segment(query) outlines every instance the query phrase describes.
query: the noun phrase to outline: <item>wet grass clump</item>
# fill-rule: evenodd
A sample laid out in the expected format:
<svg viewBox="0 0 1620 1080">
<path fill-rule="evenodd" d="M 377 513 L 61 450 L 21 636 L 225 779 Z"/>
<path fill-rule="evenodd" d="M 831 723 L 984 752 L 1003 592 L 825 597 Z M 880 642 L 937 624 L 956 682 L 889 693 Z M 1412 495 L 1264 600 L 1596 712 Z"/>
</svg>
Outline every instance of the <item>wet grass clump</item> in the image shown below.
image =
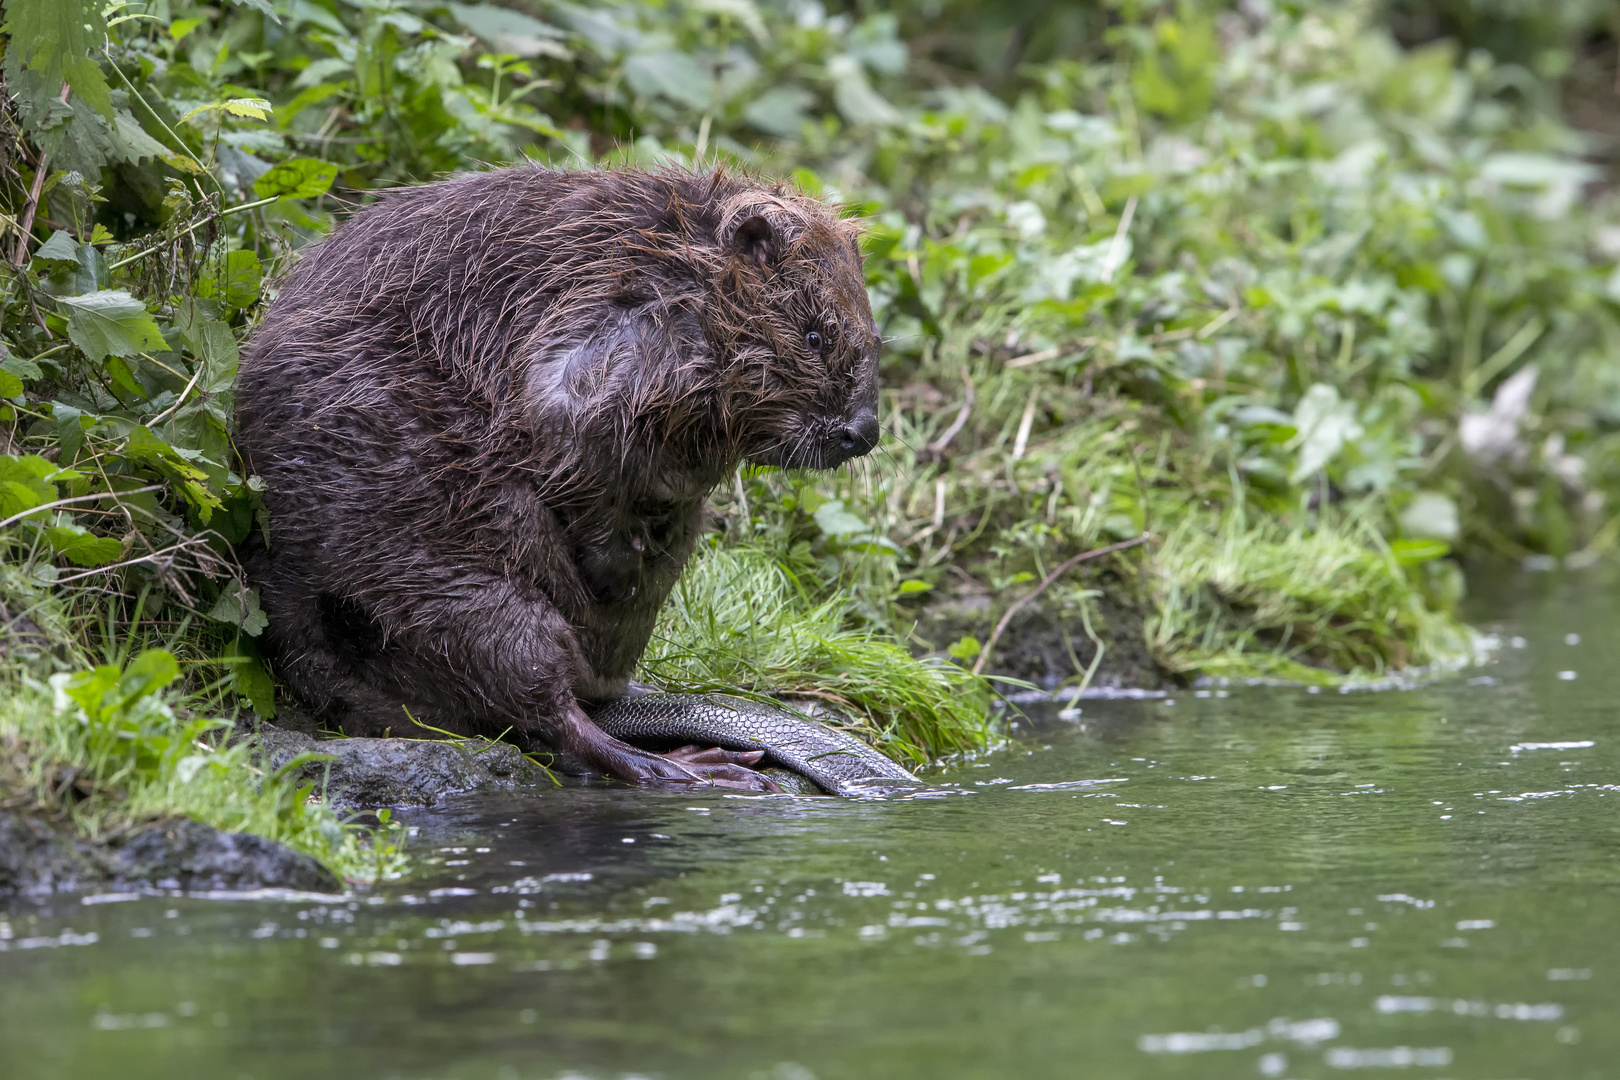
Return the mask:
<svg viewBox="0 0 1620 1080">
<path fill-rule="evenodd" d="M 1245 522 L 1240 511 L 1212 529 L 1197 519 L 1179 524 L 1169 535 L 1149 565 L 1156 612 L 1145 628 L 1157 660 L 1172 673 L 1241 678 L 1259 676 L 1330 686 L 1344 673 L 1379 675 L 1416 666 L 1458 667 L 1473 655 L 1472 634 L 1453 618 L 1428 606 L 1397 557 L 1363 521 L 1351 520 L 1329 528 L 1285 528 L 1272 522 Z"/>
<path fill-rule="evenodd" d="M 990 737 L 987 684 L 952 663 L 917 658 L 885 633 L 850 627 L 848 594 L 816 601 L 783 563 L 759 546 L 713 547 L 695 557 L 673 592 L 642 662 L 642 677 L 670 691 L 703 692 L 732 691 L 814 699 L 846 718 L 850 727 L 889 753 L 921 762 L 983 747 Z"/>
</svg>

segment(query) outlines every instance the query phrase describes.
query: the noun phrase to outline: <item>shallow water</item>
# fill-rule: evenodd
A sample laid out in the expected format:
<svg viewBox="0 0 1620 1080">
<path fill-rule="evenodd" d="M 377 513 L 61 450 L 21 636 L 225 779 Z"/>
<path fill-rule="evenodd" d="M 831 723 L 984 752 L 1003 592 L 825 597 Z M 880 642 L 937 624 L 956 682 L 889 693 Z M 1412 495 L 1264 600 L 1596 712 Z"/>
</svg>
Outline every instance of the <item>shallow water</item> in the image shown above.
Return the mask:
<svg viewBox="0 0 1620 1080">
<path fill-rule="evenodd" d="M 378 893 L 345 899 L 68 898 L 0 913 L 0 1073 L 7 1077 L 769 1078 L 1414 1076 L 1493 1079 L 1615 1076 L 1620 1044 L 1620 724 L 1616 720 L 1620 585 L 1591 575 L 1520 579 L 1475 604 L 1474 619 L 1503 638 L 1492 664 L 1414 691 L 1314 695 L 1298 689 L 1236 689 L 1137 701 L 1087 701 L 1077 720 L 1038 715 L 1019 727 L 1020 746 L 943 778 L 968 795 L 878 803 L 567 788 L 406 815 L 429 871 Z"/>
</svg>

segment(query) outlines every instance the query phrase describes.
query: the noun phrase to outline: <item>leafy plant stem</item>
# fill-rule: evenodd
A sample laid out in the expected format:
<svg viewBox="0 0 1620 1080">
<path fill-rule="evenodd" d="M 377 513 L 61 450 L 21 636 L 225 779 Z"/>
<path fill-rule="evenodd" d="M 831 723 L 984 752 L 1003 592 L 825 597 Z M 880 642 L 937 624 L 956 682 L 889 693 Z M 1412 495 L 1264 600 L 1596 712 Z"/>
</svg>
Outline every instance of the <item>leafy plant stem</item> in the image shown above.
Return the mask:
<svg viewBox="0 0 1620 1080">
<path fill-rule="evenodd" d="M 274 196 L 230 207 L 195 222 L 183 229 L 173 238 L 107 265 L 108 270 L 117 269 L 166 248 L 181 236 L 188 235 L 208 224 L 223 218 L 258 208 L 277 201 L 282 196 Z"/>
<path fill-rule="evenodd" d="M 103 499 L 164 490 L 164 485 L 149 485 L 144 487 L 122 491 L 112 491 L 96 493 L 89 495 L 59 499 L 33 507 L 0 521 L 0 529 L 4 529 L 37 513 L 59 507 L 97 501 Z"/>
<path fill-rule="evenodd" d="M 1079 563 L 1138 546 L 1152 539 L 1152 534 L 1145 532 L 1139 536 L 1078 554 L 1069 558 L 1055 568 L 1033 589 L 1011 605 L 1001 616 L 975 662 L 971 672 L 975 675 L 982 674 L 999 639 L 1016 612 L 1040 595 L 1067 571 Z"/>
</svg>

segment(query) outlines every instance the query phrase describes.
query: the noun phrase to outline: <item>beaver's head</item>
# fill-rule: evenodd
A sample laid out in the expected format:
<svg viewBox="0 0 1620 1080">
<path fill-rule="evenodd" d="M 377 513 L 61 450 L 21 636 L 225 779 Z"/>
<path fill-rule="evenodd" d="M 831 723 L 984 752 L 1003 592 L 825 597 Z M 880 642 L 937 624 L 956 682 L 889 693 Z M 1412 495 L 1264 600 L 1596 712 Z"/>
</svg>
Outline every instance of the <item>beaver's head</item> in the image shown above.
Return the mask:
<svg viewBox="0 0 1620 1080">
<path fill-rule="evenodd" d="M 751 463 L 789 468 L 828 469 L 871 451 L 878 443 L 878 363 L 881 344 L 865 288 L 857 222 L 840 219 L 830 206 L 791 191 L 750 189 L 731 196 L 722 206 L 718 238 L 722 251 L 715 330 L 722 343 L 726 423 L 744 457 Z"/>
</svg>

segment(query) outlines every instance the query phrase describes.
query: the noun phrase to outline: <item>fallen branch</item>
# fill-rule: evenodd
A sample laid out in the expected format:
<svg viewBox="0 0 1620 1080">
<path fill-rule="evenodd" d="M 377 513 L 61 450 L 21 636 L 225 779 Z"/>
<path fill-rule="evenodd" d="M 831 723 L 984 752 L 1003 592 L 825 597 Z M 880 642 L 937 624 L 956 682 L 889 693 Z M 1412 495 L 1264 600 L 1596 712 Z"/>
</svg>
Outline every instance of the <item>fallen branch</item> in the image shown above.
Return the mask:
<svg viewBox="0 0 1620 1080">
<path fill-rule="evenodd" d="M 1082 562 L 1140 545 L 1152 538 L 1152 534 L 1145 532 L 1135 538 L 1078 554 L 1069 558 L 1055 568 L 1032 590 L 1009 607 L 998 621 L 972 669 L 974 675 L 981 675 L 992 654 L 994 647 L 1015 613 L 1040 595 L 1068 570 Z"/>
</svg>

